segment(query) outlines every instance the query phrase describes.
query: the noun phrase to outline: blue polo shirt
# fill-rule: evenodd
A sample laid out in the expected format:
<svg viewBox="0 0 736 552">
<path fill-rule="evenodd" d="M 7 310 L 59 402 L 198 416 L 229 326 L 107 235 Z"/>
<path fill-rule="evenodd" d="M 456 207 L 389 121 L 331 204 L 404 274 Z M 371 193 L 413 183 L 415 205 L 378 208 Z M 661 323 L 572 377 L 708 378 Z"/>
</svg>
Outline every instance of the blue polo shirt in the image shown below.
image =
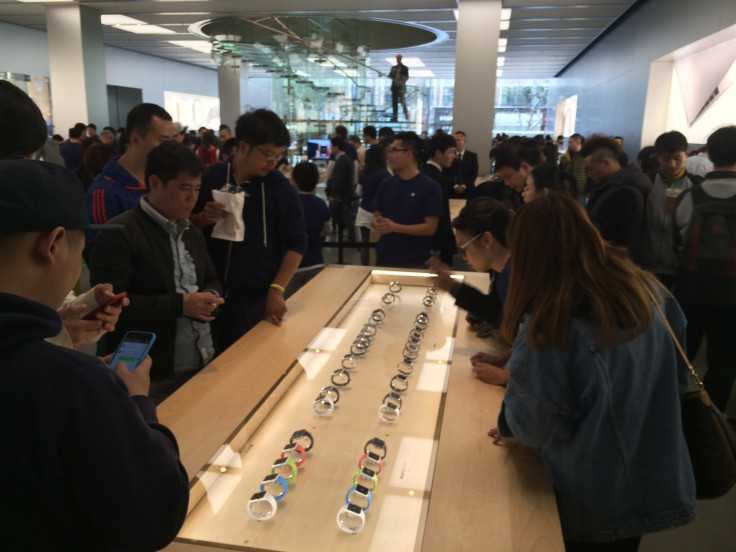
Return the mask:
<svg viewBox="0 0 736 552">
<path fill-rule="evenodd" d="M 441 189 L 437 182 L 420 172 L 413 178 L 407 181 L 403 180 L 396 175 L 385 180 L 381 184 L 375 203 L 375 210 L 380 212 L 383 216 L 399 224 L 412 225 L 424 223 L 426 217 L 441 216 L 443 209 L 443 199 Z M 432 236 L 413 236 L 397 233 L 390 233 L 380 237 L 377 247 L 377 255 L 380 263 L 389 266 L 403 267 L 420 266 L 430 257 L 430 249 L 432 242 Z"/>
</svg>

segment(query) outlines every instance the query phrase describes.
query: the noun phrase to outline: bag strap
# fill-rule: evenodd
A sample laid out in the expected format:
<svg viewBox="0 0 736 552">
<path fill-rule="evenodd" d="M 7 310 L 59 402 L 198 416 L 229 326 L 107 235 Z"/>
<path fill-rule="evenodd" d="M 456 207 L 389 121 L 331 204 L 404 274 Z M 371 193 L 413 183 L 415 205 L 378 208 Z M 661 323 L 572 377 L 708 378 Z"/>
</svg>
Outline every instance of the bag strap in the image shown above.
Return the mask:
<svg viewBox="0 0 736 552">
<path fill-rule="evenodd" d="M 699 378 L 697 373 L 692 365 L 674 332 L 659 303 L 653 294 L 649 286 L 646 286 L 646 290 L 663 321 L 677 349 L 687 368 L 691 378 L 697 386 L 699 388 L 704 388 L 703 384 Z"/>
</svg>

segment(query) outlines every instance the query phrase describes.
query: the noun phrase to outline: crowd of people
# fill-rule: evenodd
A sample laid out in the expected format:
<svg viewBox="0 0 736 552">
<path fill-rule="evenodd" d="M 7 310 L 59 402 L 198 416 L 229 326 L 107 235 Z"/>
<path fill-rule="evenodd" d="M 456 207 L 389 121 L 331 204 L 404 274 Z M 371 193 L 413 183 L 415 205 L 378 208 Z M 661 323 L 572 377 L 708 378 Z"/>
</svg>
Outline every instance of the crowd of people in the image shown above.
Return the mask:
<svg viewBox="0 0 736 552">
<path fill-rule="evenodd" d="M 723 127 L 709 136 L 705 150 L 690 157 L 688 140 L 678 131 L 664 133 L 630 165 L 615 137 L 574 135 L 565 140 L 497 136 L 489 153 L 494 171 L 488 181 L 478 183 L 478 154 L 468 150 L 464 131 L 429 136 L 365 126 L 362 141 L 339 125 L 334 132 L 323 200 L 315 194 L 321 175 L 315 164 L 304 160 L 288 171 L 278 170 L 292 139 L 281 117 L 265 108 L 244 113 L 231 129 L 203 130 L 194 148 L 186 143 L 188 134 L 161 106 L 145 103 L 130 110 L 123 133 L 79 124 L 59 148 L 65 169 L 51 153 L 41 161 L 31 159 L 48 145 L 45 123 L 29 97 L 0 80 L 0 108 L 13 107 L 0 123 L 23 132 L 0 141 L 0 310 L 3 414 L 6 471 L 22 471 L 5 494 L 14 506 L 0 524 L 3 542 L 43 545 L 51 539 L 96 543 L 96 549 L 151 549 L 172 540 L 184 519 L 189 482 L 178 458 L 175 438 L 156 418 L 155 406 L 264 319 L 281 326 L 287 313 L 286 297 L 323 268 L 322 238 L 336 230 L 361 250 L 361 262 L 367 265 L 371 229 L 378 235 L 376 249 L 378 266 L 432 269 L 438 282 L 468 314 L 470 326 L 509 345 L 502 355 L 480 351 L 471 358 L 472 369 L 483 382 L 506 387 L 503 408 L 490 435 L 498 445 L 512 438 L 539 449 L 555 490 L 567 550 L 637 550 L 643 534 L 690 523 L 695 517 L 695 485 L 680 422 L 680 404 L 688 377 L 665 326 L 668 321 L 693 357 L 705 336 L 708 342 L 706 384 L 716 406 L 725 410 L 736 376 L 731 358 L 736 312 L 736 127 Z M 104 365 L 129 329 L 156 333 L 150 357 L 134 370 Z M 451 278 L 459 258 L 490 277 L 488 294 Z M 83 251 L 93 287 L 83 300 L 70 293 L 79 276 Z M 79 344 L 97 339 L 101 360 L 74 351 Z M 450 199 L 467 200 L 457 217 L 450 219 Z M 40 516 L 49 527 L 44 533 L 32 529 Z M 83 443 L 92 436 L 98 441 L 93 455 Z M 124 290 L 128 297 L 108 306 L 110 298 Z M 91 321 L 79 319 L 100 304 Z M 662 305 L 667 321 L 657 313 L 655 303 Z"/>
</svg>

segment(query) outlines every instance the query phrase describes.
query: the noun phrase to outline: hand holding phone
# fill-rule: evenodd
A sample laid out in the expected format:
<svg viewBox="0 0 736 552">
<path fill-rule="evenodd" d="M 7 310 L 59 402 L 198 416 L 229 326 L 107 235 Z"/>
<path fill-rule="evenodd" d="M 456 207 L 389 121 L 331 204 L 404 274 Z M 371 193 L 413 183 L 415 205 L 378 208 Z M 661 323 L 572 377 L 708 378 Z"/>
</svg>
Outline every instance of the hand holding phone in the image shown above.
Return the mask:
<svg viewBox="0 0 736 552">
<path fill-rule="evenodd" d="M 121 362 L 126 364 L 128 371 L 133 371 L 146 357 L 156 339 L 156 335 L 149 332 L 128 331 L 118 347 L 112 357 L 109 364 L 112 369 L 115 369 L 116 365 Z"/>
<path fill-rule="evenodd" d="M 127 292 L 122 292 L 109 298 L 104 304 L 100 305 L 85 315 L 82 319 L 85 320 L 96 320 L 96 315 L 100 312 L 104 312 L 104 309 L 109 306 L 119 306 L 122 302 L 123 298 L 127 296 Z"/>
</svg>

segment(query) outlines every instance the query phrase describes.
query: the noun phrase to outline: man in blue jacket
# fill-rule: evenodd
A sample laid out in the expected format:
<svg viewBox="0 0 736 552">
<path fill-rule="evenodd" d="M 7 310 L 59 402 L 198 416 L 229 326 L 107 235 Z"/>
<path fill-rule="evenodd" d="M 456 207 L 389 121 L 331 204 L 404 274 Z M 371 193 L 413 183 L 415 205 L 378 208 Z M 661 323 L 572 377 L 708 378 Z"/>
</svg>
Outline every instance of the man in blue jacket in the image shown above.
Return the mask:
<svg viewBox="0 0 736 552">
<path fill-rule="evenodd" d="M 280 326 L 287 308 L 282 294 L 297 269 L 306 250 L 307 239 L 306 226 L 300 200 L 296 189 L 282 173 L 274 168 L 290 141 L 290 135 L 283 122 L 275 113 L 264 108 L 243 114 L 237 121 L 235 131 L 237 146 L 235 155 L 228 161 L 211 165 L 203 183 L 198 202 L 190 218 L 198 227 L 203 228 L 208 239 L 209 252 L 217 272 L 224 284 L 226 302 L 214 323 L 217 350 L 221 351 L 230 346 L 260 321 L 266 319 Z M 226 185 L 246 192 L 242 214 L 245 229 L 244 240 L 239 242 L 212 238 L 210 226 L 229 213 L 222 210 L 224 205 L 213 200 L 212 191 L 221 189 Z"/>
<path fill-rule="evenodd" d="M 63 324 L 56 310 L 81 273 L 84 230 L 88 228 L 83 191 L 74 173 L 56 164 L 26 160 L 10 160 L 0 163 L 0 363 L 0 424 L 2 488 L 0 495 L 0 541 L 6 550 L 46 550 L 145 551 L 162 549 L 175 537 L 185 518 L 188 502 L 188 477 L 179 460 L 177 444 L 170 431 L 158 423 L 154 405 L 148 397 L 150 358 L 130 373 L 122 362 L 112 369 L 97 358 L 48 343 L 43 339 L 58 334 Z"/>
</svg>

